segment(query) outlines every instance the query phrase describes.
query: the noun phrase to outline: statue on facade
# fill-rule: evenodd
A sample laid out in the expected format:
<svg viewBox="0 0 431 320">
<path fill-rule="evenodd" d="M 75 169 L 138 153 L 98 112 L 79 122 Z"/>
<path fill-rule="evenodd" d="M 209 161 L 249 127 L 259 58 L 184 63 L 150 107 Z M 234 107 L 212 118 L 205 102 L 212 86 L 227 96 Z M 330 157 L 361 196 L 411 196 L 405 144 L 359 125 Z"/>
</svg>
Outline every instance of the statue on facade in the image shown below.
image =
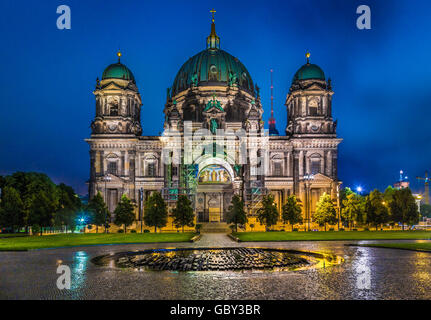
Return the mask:
<svg viewBox="0 0 431 320">
<path fill-rule="evenodd" d="M 198 83 L 198 77 L 196 71 L 192 76 L 191 80 L 192 86 L 192 87 L 196 87 Z"/>
<path fill-rule="evenodd" d="M 234 72 L 230 71 L 229 72 L 229 86 L 236 86 L 237 84 L 237 76 Z"/>
<path fill-rule="evenodd" d="M 212 134 L 215 134 L 217 129 L 218 129 L 218 125 L 217 120 L 213 118 L 213 119 L 210 120 L 210 130 Z"/>
</svg>

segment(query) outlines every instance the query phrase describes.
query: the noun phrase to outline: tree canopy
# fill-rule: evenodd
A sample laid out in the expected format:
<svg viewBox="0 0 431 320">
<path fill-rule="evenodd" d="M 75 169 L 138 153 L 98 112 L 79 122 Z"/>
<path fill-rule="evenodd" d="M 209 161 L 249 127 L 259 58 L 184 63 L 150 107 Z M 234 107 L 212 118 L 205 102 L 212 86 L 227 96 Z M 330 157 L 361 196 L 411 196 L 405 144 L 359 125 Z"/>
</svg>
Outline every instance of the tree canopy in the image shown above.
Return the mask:
<svg viewBox="0 0 431 320">
<path fill-rule="evenodd" d="M 92 217 L 92 221 L 96 226 L 96 234 L 98 231 L 98 227 L 101 226 L 105 226 L 105 233 L 106 231 L 106 225 L 108 221 L 109 217 L 109 212 L 106 204 L 105 203 L 101 193 L 99 191 L 89 202 L 87 208 L 90 213 L 91 211 Z"/>
<path fill-rule="evenodd" d="M 389 204 L 391 215 L 391 220 L 395 222 L 399 222 L 402 224 L 402 228 L 404 231 L 404 224 L 413 225 L 419 221 L 419 216 L 418 207 L 414 198 L 409 188 L 399 189 L 394 191 L 392 200 Z"/>
<path fill-rule="evenodd" d="M 389 214 L 388 207 L 384 199 L 384 195 L 380 191 L 376 189 L 369 194 L 366 198 L 364 209 L 366 217 L 366 223 L 373 225 L 377 230 L 379 226 L 389 221 Z"/>
<path fill-rule="evenodd" d="M 232 198 L 231 203 L 228 210 L 226 219 L 227 223 L 229 223 L 235 225 L 235 230 L 237 233 L 238 229 L 238 225 L 244 225 L 246 224 L 248 220 L 245 209 L 244 208 L 244 203 L 240 197 L 240 196 L 235 194 Z"/>
<path fill-rule="evenodd" d="M 279 218 L 279 214 L 275 204 L 274 201 L 274 196 L 270 194 L 269 195 L 263 196 L 262 203 L 261 207 L 257 210 L 257 218 L 259 222 L 269 228 L 276 224 Z"/>
<path fill-rule="evenodd" d="M 154 226 L 155 233 L 157 232 L 157 228 L 161 228 L 166 226 L 168 213 L 166 204 L 160 192 L 155 192 L 145 201 L 144 210 L 144 223 L 148 226 Z"/>
<path fill-rule="evenodd" d="M 114 223 L 118 226 L 124 225 L 124 233 L 128 232 L 127 231 L 127 227 L 131 225 L 135 220 L 135 214 L 134 210 L 135 206 L 127 196 L 127 195 L 123 194 L 120 201 L 117 206 L 114 212 L 115 216 L 115 220 Z"/>
<path fill-rule="evenodd" d="M 180 195 L 177 201 L 176 206 L 172 211 L 174 222 L 173 220 L 174 224 L 177 228 L 182 228 L 182 232 L 184 232 L 184 226 L 194 227 L 194 217 L 195 219 L 194 211 L 192 207 L 192 204 L 188 197 L 184 195 Z"/>
<path fill-rule="evenodd" d="M 287 198 L 287 202 L 283 205 L 282 210 L 282 219 L 284 223 L 290 223 L 293 231 L 293 226 L 296 224 L 302 223 L 303 222 L 301 205 L 298 201 L 295 195 L 292 195 Z"/>
<path fill-rule="evenodd" d="M 326 232 L 326 225 L 328 224 L 333 225 L 337 223 L 337 216 L 333 201 L 332 200 L 330 195 L 325 193 L 320 197 L 320 198 L 316 206 L 316 210 L 314 214 L 314 218 L 315 222 L 319 224 L 320 226 L 324 226 Z"/>
</svg>

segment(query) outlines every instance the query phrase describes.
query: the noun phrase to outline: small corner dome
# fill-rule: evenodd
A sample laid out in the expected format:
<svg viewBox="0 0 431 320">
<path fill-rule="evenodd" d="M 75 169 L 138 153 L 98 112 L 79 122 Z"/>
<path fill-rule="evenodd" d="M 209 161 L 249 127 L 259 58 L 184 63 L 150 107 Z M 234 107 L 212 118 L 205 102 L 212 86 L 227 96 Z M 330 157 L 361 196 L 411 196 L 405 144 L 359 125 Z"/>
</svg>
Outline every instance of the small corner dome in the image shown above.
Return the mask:
<svg viewBox="0 0 431 320">
<path fill-rule="evenodd" d="M 102 76 L 102 80 L 109 79 L 118 79 L 135 81 L 134 77 L 131 71 L 123 64 L 119 62 L 118 63 L 112 64 L 107 67 L 104 71 Z"/>
<path fill-rule="evenodd" d="M 325 75 L 323 71 L 318 65 L 314 64 L 307 63 L 301 67 L 295 74 L 293 80 L 293 82 L 303 80 L 309 80 L 313 79 L 326 81 L 325 80 Z"/>
</svg>

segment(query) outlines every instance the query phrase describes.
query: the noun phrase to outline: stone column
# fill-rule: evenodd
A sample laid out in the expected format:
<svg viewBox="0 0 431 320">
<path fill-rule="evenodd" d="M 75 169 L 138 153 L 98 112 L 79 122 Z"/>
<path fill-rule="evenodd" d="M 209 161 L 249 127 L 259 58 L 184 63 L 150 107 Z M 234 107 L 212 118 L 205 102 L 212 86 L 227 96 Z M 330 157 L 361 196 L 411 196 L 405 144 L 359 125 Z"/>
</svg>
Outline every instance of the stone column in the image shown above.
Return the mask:
<svg viewBox="0 0 431 320">
<path fill-rule="evenodd" d="M 121 176 L 124 176 L 125 174 L 125 151 L 121 151 Z"/>
<path fill-rule="evenodd" d="M 304 174 L 304 152 L 301 150 L 299 153 L 299 175 L 301 178 Z"/>
<path fill-rule="evenodd" d="M 101 175 L 103 175 L 104 176 L 106 172 L 105 171 L 105 161 L 104 152 L 102 149 L 99 153 L 100 159 L 100 171 Z"/>
<path fill-rule="evenodd" d="M 330 177 L 332 176 L 332 152 L 330 151 L 328 151 L 326 157 L 326 175 Z"/>
</svg>

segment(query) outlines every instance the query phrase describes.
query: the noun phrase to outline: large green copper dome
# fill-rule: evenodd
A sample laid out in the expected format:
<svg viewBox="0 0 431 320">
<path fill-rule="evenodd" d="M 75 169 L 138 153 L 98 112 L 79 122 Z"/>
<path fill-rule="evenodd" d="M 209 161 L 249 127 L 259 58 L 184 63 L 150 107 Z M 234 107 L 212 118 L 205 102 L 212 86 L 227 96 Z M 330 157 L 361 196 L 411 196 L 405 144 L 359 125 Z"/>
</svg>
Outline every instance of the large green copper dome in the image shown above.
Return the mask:
<svg viewBox="0 0 431 320">
<path fill-rule="evenodd" d="M 249 73 L 243 64 L 235 57 L 223 50 L 219 49 L 207 49 L 197 54 L 188 60 L 180 69 L 173 84 L 172 91 L 173 95 L 174 95 L 192 86 L 194 81 L 197 86 L 214 85 L 227 85 L 232 81 L 235 83 L 242 89 L 252 93 L 254 92 L 254 88 L 252 79 Z"/>
<path fill-rule="evenodd" d="M 104 71 L 102 76 L 102 80 L 107 79 L 119 79 L 130 80 L 134 81 L 135 80 L 133 75 L 131 71 L 123 64 L 119 62 L 118 63 L 112 64 L 107 67 Z"/>
<path fill-rule="evenodd" d="M 254 87 L 252 79 L 249 73 L 243 64 L 235 57 L 223 50 L 219 48 L 220 40 L 215 31 L 214 18 L 211 28 L 211 33 L 207 38 L 207 49 L 200 52 L 191 58 L 183 64 L 176 76 L 172 88 L 172 95 L 174 96 L 182 91 L 194 86 L 203 86 L 220 85 L 224 86 L 231 85 L 236 85 L 241 89 L 254 94 Z"/>
<path fill-rule="evenodd" d="M 302 80 L 316 79 L 321 80 L 325 80 L 325 75 L 322 69 L 318 66 L 314 64 L 306 63 L 308 64 L 303 65 L 295 74 L 293 80 L 293 81 Z"/>
</svg>

